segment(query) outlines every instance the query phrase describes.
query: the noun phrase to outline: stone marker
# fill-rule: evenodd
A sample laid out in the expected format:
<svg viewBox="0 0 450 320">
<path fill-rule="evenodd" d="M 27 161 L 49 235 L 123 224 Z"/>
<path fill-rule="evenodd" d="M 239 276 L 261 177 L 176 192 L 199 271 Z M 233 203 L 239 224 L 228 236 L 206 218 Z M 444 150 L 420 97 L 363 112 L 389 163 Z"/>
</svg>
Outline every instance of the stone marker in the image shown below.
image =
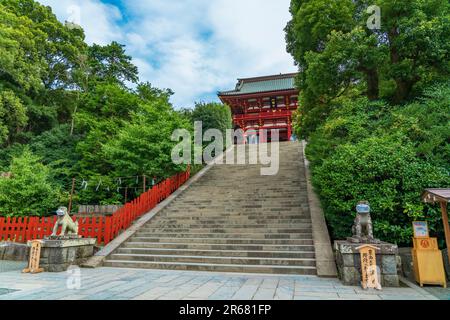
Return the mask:
<svg viewBox="0 0 450 320">
<path fill-rule="evenodd" d="M 22 273 L 31 273 L 33 274 L 40 273 L 44 272 L 44 269 L 40 267 L 41 244 L 41 240 L 30 241 L 31 250 L 30 253 L 29 264 L 28 268 L 24 269 Z"/>
<path fill-rule="evenodd" d="M 376 247 L 371 245 L 363 245 L 355 249 L 360 250 L 361 258 L 361 266 L 362 281 L 361 285 L 363 289 L 375 289 L 380 290 L 382 289 L 377 265 L 376 262 L 376 252 L 380 249 Z"/>
</svg>

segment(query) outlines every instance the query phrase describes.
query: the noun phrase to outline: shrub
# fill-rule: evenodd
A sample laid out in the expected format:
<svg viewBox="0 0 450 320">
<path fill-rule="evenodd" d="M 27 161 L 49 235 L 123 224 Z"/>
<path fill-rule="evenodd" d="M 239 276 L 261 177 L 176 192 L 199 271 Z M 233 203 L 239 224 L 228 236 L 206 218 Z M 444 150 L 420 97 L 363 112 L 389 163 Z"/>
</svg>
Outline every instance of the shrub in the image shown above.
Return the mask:
<svg viewBox="0 0 450 320">
<path fill-rule="evenodd" d="M 350 236 L 356 203 L 361 200 L 371 201 L 376 234 L 384 240 L 404 244 L 410 244 L 411 231 L 411 221 L 424 219 L 430 222 L 431 229 L 439 234 L 443 232 L 439 209 L 424 205 L 419 197 L 424 188 L 449 186 L 450 150 L 450 104 L 450 87 L 447 82 L 433 86 L 425 91 L 422 98 L 405 105 L 390 105 L 382 101 L 370 101 L 366 98 L 343 96 L 336 102 L 329 116 L 311 136 L 307 149 L 307 155 L 312 165 L 314 182 L 320 194 L 329 226 L 335 239 Z"/>
<path fill-rule="evenodd" d="M 12 178 L 0 178 L 0 213 L 9 216 L 25 216 L 29 215 L 38 216 L 42 216 L 55 209 L 65 200 L 58 186 L 51 182 L 49 169 L 44 165 L 40 161 L 27 147 L 22 154 L 13 158 L 9 170 L 12 174 Z"/>
<path fill-rule="evenodd" d="M 371 203 L 375 234 L 382 239 L 400 244 L 409 243 L 412 234 L 411 221 L 424 218 L 424 205 L 421 201 L 420 195 L 425 188 L 436 187 L 441 187 L 448 183 L 448 174 L 441 168 L 425 162 L 415 156 L 414 147 L 411 143 L 406 143 L 396 137 L 382 136 L 367 138 L 356 144 L 344 144 L 339 146 L 331 156 L 323 161 L 321 165 L 314 168 L 313 180 L 319 191 L 322 198 L 327 219 L 330 225 L 334 238 L 344 238 L 351 235 L 351 228 L 355 215 L 355 207 L 359 200 L 367 200 Z M 440 227 L 434 223 L 433 228 Z"/>
</svg>

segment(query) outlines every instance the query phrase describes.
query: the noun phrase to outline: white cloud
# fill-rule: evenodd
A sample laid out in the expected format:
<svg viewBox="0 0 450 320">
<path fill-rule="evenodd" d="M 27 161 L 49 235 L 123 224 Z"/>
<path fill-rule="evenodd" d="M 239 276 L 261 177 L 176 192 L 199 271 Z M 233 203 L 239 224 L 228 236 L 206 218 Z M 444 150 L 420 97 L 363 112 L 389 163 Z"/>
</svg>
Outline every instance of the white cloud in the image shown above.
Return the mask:
<svg viewBox="0 0 450 320">
<path fill-rule="evenodd" d="M 127 21 L 121 21 L 121 15 L 117 7 L 105 4 L 98 0 L 73 1 L 69 0 L 42 0 L 41 2 L 51 5 L 61 20 L 67 20 L 64 15 L 70 5 L 77 4 L 82 12 L 81 24 L 86 31 L 88 41 L 104 44 L 114 40 L 127 44 L 127 51 L 134 59 L 134 63 L 140 68 L 140 79 L 162 88 L 170 88 L 176 93 L 172 100 L 177 107 L 188 107 L 205 97 L 211 97 L 216 91 L 232 89 L 237 78 L 296 71 L 292 59 L 285 49 L 284 34 L 283 30 L 289 18 L 289 0 L 179 0 L 175 1 L 159 0 L 122 0 L 122 7 L 126 8 Z"/>
</svg>

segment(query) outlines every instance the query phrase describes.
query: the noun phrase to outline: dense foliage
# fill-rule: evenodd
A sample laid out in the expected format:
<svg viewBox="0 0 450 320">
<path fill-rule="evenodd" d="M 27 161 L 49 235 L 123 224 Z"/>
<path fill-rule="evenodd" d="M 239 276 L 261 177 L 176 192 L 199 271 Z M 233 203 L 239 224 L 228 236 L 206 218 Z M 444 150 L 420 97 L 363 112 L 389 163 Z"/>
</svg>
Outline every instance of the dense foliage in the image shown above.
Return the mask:
<svg viewBox="0 0 450 320">
<path fill-rule="evenodd" d="M 350 235 L 356 203 L 361 200 L 368 200 L 372 205 L 376 237 L 402 244 L 409 244 L 412 235 L 411 221 L 425 219 L 430 222 L 432 230 L 439 234 L 442 230 L 439 208 L 422 204 L 420 196 L 425 187 L 449 187 L 450 149 L 450 85 L 448 81 L 450 70 L 450 13 L 448 1 L 435 0 L 431 1 L 410 0 L 392 1 L 357 1 L 291 0 L 292 19 L 286 28 L 287 48 L 295 59 L 300 71 L 297 81 L 301 94 L 301 105 L 294 119 L 296 132 L 308 140 L 307 154 L 312 163 L 313 179 L 322 200 L 328 222 L 334 238 L 344 238 Z M 366 9 L 374 3 L 381 8 L 381 29 L 371 30 L 366 25 L 369 15 Z"/>
<path fill-rule="evenodd" d="M 142 191 L 143 175 L 147 176 L 148 188 L 155 181 L 163 179 L 187 168 L 174 165 L 170 160 L 173 143 L 170 139 L 174 128 L 185 128 L 192 130 L 190 119 L 173 108 L 169 101 L 172 91 L 154 88 L 149 83 L 139 83 L 138 70 L 123 46 L 115 42 L 105 46 L 85 44 L 83 29 L 73 25 L 60 23 L 49 7 L 44 6 L 33 0 L 0 0 L 0 172 L 13 173 L 10 179 L 0 178 L 0 214 L 19 215 L 27 214 L 40 215 L 50 212 L 66 202 L 73 178 L 77 179 L 75 204 L 110 204 L 124 202 L 125 188 L 129 187 L 128 200 Z"/>
<path fill-rule="evenodd" d="M 287 49 L 293 56 L 299 67 L 298 85 L 302 90 L 301 104 L 298 129 L 305 138 L 329 115 L 333 100 L 356 88 L 371 100 L 384 99 L 389 102 L 402 103 L 415 96 L 420 96 L 424 88 L 437 81 L 448 78 L 450 71 L 450 19 L 449 15 L 450 5 L 447 0 L 424 1 L 420 0 L 378 0 L 374 1 L 360 0 L 291 0 L 291 9 L 292 19 L 286 28 Z M 381 10 L 381 28 L 373 31 L 366 26 L 371 14 L 366 12 L 371 5 L 378 5 Z"/>
<path fill-rule="evenodd" d="M 56 208 L 61 202 L 66 200 L 58 185 L 52 181 L 50 169 L 41 163 L 39 158 L 34 156 L 26 147 L 22 154 L 12 159 L 9 169 L 10 177 L 0 179 L 0 212 L 14 212 L 15 216 L 21 216 L 29 214 L 31 212 L 37 212 L 40 216 L 49 212 L 42 212 L 42 208 Z"/>
<path fill-rule="evenodd" d="M 228 106 L 218 103 L 197 103 L 193 111 L 192 110 L 191 118 L 193 122 L 202 122 L 203 134 L 207 131 L 211 129 L 215 129 L 220 130 L 222 134 L 225 139 L 227 131 L 232 128 L 232 117 L 231 110 Z M 224 146 L 226 141 L 224 139 Z"/>
</svg>

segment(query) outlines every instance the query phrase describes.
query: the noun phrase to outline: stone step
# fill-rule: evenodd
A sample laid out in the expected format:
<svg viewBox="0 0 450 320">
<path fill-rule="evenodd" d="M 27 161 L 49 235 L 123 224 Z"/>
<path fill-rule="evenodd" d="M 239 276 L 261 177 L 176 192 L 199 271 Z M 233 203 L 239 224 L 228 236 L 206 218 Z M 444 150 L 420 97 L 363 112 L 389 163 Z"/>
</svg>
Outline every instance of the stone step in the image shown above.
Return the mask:
<svg viewBox="0 0 450 320">
<path fill-rule="evenodd" d="M 169 218 L 167 219 L 188 219 L 197 220 L 202 219 L 209 220 L 211 219 L 218 220 L 226 218 L 232 221 L 236 221 L 236 219 L 247 219 L 252 221 L 254 220 L 258 220 L 265 219 L 263 220 L 284 219 L 307 219 L 311 222 L 310 216 L 305 214 L 300 215 L 298 214 L 272 214 L 261 216 L 263 215 L 245 215 L 243 214 L 239 215 L 235 215 L 225 214 L 218 216 L 212 216 L 205 213 L 203 214 L 189 214 L 189 212 L 185 212 L 183 215 L 179 215 L 171 214 L 163 216 L 159 216 L 155 219 Z"/>
<path fill-rule="evenodd" d="M 205 213 L 212 214 L 210 213 L 220 214 L 224 213 L 235 214 L 257 214 L 255 215 L 266 214 L 271 212 L 288 213 L 294 213 L 298 214 L 303 213 L 308 213 L 308 208 L 306 205 L 302 207 L 303 206 L 282 207 L 278 205 L 276 206 L 264 206 L 246 207 L 237 205 L 235 206 L 227 206 L 225 205 L 216 207 L 188 206 L 181 205 L 179 206 L 170 208 L 166 208 L 167 211 L 185 213 L 185 212 L 198 213 Z"/>
<path fill-rule="evenodd" d="M 261 229 L 276 229 L 278 230 L 283 229 L 296 228 L 307 229 L 311 228 L 311 224 L 303 223 L 296 224 L 292 223 L 276 224 L 277 223 L 269 224 L 245 224 L 229 223 L 225 222 L 221 224 L 203 223 L 199 222 L 185 223 L 173 223 L 162 221 L 155 221 L 141 229 L 150 231 L 155 228 L 162 229 L 175 229 L 202 230 L 220 229 L 233 230 L 237 229 L 248 228 L 248 230 Z"/>
<path fill-rule="evenodd" d="M 132 248 L 151 249 L 155 248 L 178 249 L 205 250 L 227 250 L 250 251 L 290 251 L 313 252 L 315 247 L 312 245 L 281 245 L 259 244 L 219 244 L 197 243 L 177 243 L 151 242 L 127 242 L 121 248 Z"/>
<path fill-rule="evenodd" d="M 306 266 L 315 267 L 315 259 L 309 259 L 285 258 L 281 259 L 275 258 L 263 258 L 237 257 L 215 256 L 193 256 L 161 255 L 139 254 L 121 254 L 117 253 L 111 255 L 107 260 L 114 261 L 120 260 L 125 261 L 137 261 L 166 262 L 199 263 L 219 264 L 258 265 L 268 265 L 291 266 Z"/>
<path fill-rule="evenodd" d="M 284 274 L 307 275 L 317 275 L 316 267 L 296 266 L 280 266 L 276 265 L 272 266 L 250 265 L 238 265 L 216 264 L 183 263 L 163 262 L 121 261 L 113 261 L 107 260 L 104 264 L 105 267 L 124 268 L 150 269 L 169 270 L 179 270 L 198 271 L 221 272 L 251 273 L 270 274 Z"/>
<path fill-rule="evenodd" d="M 186 216 L 186 217 L 174 219 L 156 217 L 152 221 L 153 224 L 163 223 L 166 224 L 171 224 L 190 225 L 194 224 L 209 225 L 239 225 L 252 223 L 258 225 L 286 225 L 311 224 L 311 220 L 306 218 L 304 219 L 259 219 L 237 218 L 227 220 L 225 219 L 209 219 L 198 217 L 192 217 Z"/>
<path fill-rule="evenodd" d="M 211 238 L 209 239 L 218 238 L 253 239 L 312 239 L 312 233 L 276 233 L 272 234 L 258 233 L 248 233 L 244 234 L 234 233 L 162 233 L 159 229 L 158 232 L 153 233 L 143 232 L 138 232 L 135 237 L 152 237 L 156 238 L 160 237 L 179 238 Z"/>
<path fill-rule="evenodd" d="M 315 251 L 279 251 L 249 250 L 207 250 L 185 249 L 152 248 L 126 248 L 120 248 L 117 252 L 118 254 L 143 255 L 164 255 L 187 256 L 206 256 L 235 257 L 265 258 L 278 258 L 282 259 L 286 258 L 305 259 L 315 259 Z"/>
<path fill-rule="evenodd" d="M 156 242 L 184 244 L 190 243 L 197 244 L 226 244 L 230 245 L 235 244 L 258 245 L 313 245 L 313 241 L 312 238 L 296 239 L 285 238 L 283 239 L 265 239 L 238 238 L 228 237 L 230 238 L 209 237 L 197 238 L 193 236 L 191 237 L 166 237 L 165 235 L 161 235 L 157 237 L 153 236 L 149 237 L 142 237 L 136 236 L 129 240 L 132 242 L 149 242 L 151 243 Z"/>
<path fill-rule="evenodd" d="M 281 233 L 305 233 L 311 232 L 311 227 L 303 226 L 286 225 L 279 227 L 275 226 L 257 225 L 247 225 L 244 227 L 237 225 L 222 225 L 214 226 L 194 224 L 194 226 L 183 226 L 165 225 L 160 223 L 158 224 L 151 224 L 140 229 L 139 231 L 146 232 L 157 232 L 159 231 L 164 232 L 175 233 L 179 232 L 200 233 L 242 233 L 246 232 Z"/>
</svg>

